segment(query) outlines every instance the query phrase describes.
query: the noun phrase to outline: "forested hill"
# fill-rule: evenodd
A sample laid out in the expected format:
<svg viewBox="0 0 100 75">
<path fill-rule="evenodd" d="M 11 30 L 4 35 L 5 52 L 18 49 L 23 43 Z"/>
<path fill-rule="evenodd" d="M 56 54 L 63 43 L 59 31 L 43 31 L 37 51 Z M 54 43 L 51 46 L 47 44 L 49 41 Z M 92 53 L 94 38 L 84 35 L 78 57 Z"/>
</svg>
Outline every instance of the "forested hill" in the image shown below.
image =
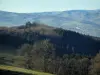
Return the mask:
<svg viewBox="0 0 100 75">
<path fill-rule="evenodd" d="M 26 25 L 24 25 L 16 27 L 8 27 L 10 28 L 4 27 L 0 27 L 0 49 L 1 51 L 5 50 L 5 52 L 11 52 L 12 50 L 16 52 L 16 50 L 22 46 L 24 44 L 33 44 L 38 41 L 42 40 L 46 40 L 46 39 L 50 40 L 51 43 L 55 46 L 56 50 L 56 54 L 58 55 L 62 55 L 67 53 L 68 54 L 73 53 L 77 53 L 89 55 L 96 55 L 97 51 L 98 53 L 100 49 L 100 38 L 90 36 L 86 35 L 83 35 L 72 31 L 66 30 L 59 28 L 55 28 L 44 25 L 45 24 L 33 23 L 27 22 Z"/>
</svg>

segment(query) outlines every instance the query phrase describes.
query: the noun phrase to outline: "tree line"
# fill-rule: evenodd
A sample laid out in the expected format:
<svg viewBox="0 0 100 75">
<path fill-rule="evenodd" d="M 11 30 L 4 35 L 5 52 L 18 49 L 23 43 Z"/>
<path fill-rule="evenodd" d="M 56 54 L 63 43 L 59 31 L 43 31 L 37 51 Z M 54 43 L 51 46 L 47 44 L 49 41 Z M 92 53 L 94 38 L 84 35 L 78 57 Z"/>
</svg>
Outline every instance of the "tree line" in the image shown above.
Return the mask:
<svg viewBox="0 0 100 75">
<path fill-rule="evenodd" d="M 18 54 L 22 56 L 24 56 L 25 60 L 24 67 L 29 69 L 33 69 L 41 71 L 46 72 L 52 73 L 58 75 L 99 75 L 100 73 L 100 53 L 98 53 L 95 57 L 83 55 L 77 54 L 71 53 L 73 54 L 65 54 L 62 56 L 57 56 L 56 53 L 55 49 L 55 45 L 54 45 L 49 41 L 51 40 L 45 39 L 47 40 L 42 40 L 37 42 L 33 45 L 25 44 L 19 49 L 21 50 L 18 50 Z"/>
</svg>

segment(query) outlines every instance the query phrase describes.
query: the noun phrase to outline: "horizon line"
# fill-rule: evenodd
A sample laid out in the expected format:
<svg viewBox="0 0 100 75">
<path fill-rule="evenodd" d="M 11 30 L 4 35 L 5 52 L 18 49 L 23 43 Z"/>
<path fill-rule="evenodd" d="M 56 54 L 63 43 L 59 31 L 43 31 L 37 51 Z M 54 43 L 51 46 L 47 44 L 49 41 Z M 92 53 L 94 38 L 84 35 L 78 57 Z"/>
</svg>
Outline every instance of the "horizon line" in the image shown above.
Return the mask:
<svg viewBox="0 0 100 75">
<path fill-rule="evenodd" d="M 42 11 L 30 12 L 17 12 L 13 11 L 1 10 L 0 11 L 4 12 L 13 13 L 19 13 L 24 14 L 27 13 L 25 14 L 32 13 L 43 13 L 54 12 L 58 12 L 71 11 L 86 11 L 84 10 L 88 11 L 99 10 L 100 10 L 100 9 L 65 9 L 67 10 L 62 10 L 50 11 Z"/>
</svg>

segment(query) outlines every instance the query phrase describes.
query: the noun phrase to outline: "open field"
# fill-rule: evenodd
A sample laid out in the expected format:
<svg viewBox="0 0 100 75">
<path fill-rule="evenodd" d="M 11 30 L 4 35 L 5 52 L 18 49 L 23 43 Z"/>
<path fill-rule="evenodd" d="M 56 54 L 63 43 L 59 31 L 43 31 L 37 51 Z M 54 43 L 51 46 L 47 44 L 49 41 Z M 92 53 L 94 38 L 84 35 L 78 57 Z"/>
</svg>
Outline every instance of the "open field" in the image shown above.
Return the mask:
<svg viewBox="0 0 100 75">
<path fill-rule="evenodd" d="M 5 73 L 9 71 L 16 72 L 17 73 L 18 72 L 18 74 L 15 74 L 15 75 L 53 75 L 48 73 L 38 72 L 38 71 L 33 71 L 33 70 L 23 69 L 23 68 L 13 67 L 13 66 L 5 66 L 5 65 L 0 65 L 0 71 L 5 71 Z M 20 74 L 19 73 L 20 73 Z M 23 73 L 23 74 L 22 74 Z M 13 75 L 13 74 L 12 75 Z"/>
</svg>

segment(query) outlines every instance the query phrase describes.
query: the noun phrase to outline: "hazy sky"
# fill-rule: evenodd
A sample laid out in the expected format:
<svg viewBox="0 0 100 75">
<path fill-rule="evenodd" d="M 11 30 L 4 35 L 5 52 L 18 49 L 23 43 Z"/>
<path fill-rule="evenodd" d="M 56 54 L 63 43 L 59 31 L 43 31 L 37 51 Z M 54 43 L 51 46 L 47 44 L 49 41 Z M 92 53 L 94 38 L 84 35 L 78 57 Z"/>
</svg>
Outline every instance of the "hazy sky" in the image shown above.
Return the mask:
<svg viewBox="0 0 100 75">
<path fill-rule="evenodd" d="M 100 0 L 0 0 L 0 10 L 14 12 L 19 12 L 21 13 L 25 12 L 23 13 L 28 12 L 38 12 L 53 11 L 59 11 L 68 10 L 72 10 L 85 9 L 86 11 L 86 9 L 90 10 L 95 9 L 100 9 Z"/>
</svg>

